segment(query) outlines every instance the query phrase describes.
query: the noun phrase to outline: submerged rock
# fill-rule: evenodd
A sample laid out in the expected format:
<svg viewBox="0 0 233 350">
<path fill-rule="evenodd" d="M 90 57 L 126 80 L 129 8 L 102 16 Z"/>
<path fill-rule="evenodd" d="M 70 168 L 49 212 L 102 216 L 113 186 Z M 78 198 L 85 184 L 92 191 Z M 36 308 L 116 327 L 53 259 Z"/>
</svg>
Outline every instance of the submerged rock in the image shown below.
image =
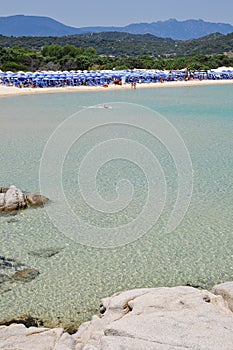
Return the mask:
<svg viewBox="0 0 233 350">
<path fill-rule="evenodd" d="M 13 259 L 4 257 L 5 256 L 0 256 L 0 270 L 3 269 L 16 269 L 21 267 L 24 266 L 23 264 L 19 263 Z"/>
<path fill-rule="evenodd" d="M 29 282 L 36 278 L 40 273 L 38 270 L 34 269 L 24 269 L 19 271 L 18 271 L 14 273 L 11 277 L 14 280 L 24 282 Z"/>
<path fill-rule="evenodd" d="M 29 254 L 35 256 L 42 258 L 49 258 L 57 254 L 61 251 L 61 249 L 53 248 L 50 248 L 46 249 L 42 249 L 35 251 L 29 251 Z"/>
<path fill-rule="evenodd" d="M 19 189 L 15 186 L 13 185 L 8 188 L 6 187 L 0 187 L 0 212 L 9 213 L 14 212 L 18 210 L 27 208 L 28 206 L 39 207 L 37 206 L 42 206 L 46 203 L 47 203 L 49 199 L 44 196 L 40 194 L 32 194 L 34 193 L 25 194 Z"/>
<path fill-rule="evenodd" d="M 47 198 L 44 196 L 40 194 L 36 194 L 31 193 L 27 194 L 26 195 L 26 201 L 29 206 L 42 206 L 46 203 L 48 202 L 48 198 Z"/>
<path fill-rule="evenodd" d="M 12 286 L 13 286 L 12 282 L 29 282 L 36 278 L 39 274 L 39 271 L 33 268 L 28 267 L 24 264 L 20 263 L 13 259 L 4 257 L 5 256 L 0 256 L 0 295 L 4 291 L 9 291 Z"/>
</svg>

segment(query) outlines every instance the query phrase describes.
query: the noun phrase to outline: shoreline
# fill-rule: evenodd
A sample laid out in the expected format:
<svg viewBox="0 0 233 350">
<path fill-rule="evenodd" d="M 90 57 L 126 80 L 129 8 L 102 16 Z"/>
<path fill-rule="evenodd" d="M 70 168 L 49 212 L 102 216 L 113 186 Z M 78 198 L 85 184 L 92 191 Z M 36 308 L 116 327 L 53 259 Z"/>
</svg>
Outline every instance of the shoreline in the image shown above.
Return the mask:
<svg viewBox="0 0 233 350">
<path fill-rule="evenodd" d="M 52 349 L 57 350 L 61 349 L 72 350 L 91 349 L 95 350 L 128 349 L 142 349 L 155 350 L 155 344 L 160 344 L 164 350 L 181 348 L 214 350 L 223 349 L 228 350 L 232 349 L 233 291 L 233 282 L 227 282 L 213 286 L 211 291 L 199 289 L 188 286 L 132 289 L 116 293 L 111 296 L 101 300 L 100 311 L 101 316 L 93 315 L 90 321 L 82 323 L 75 333 L 70 334 L 60 326 L 53 328 L 29 326 L 13 322 L 6 326 L 0 326 L 0 349 L 18 349 L 25 350 L 33 348 L 40 350 Z"/>
<path fill-rule="evenodd" d="M 0 85 L 0 97 L 16 96 L 23 95 L 32 95 L 41 94 L 58 93 L 81 92 L 120 91 L 125 90 L 133 90 L 130 84 L 118 85 L 111 84 L 107 87 L 99 86 L 78 86 L 72 87 L 70 86 L 62 87 L 28 88 L 20 88 L 12 86 L 6 86 Z M 233 84 L 233 80 L 191 80 L 187 81 L 175 81 L 167 82 L 159 83 L 161 82 L 153 83 L 138 83 L 135 89 L 154 88 L 164 88 L 187 87 L 199 86 L 216 85 L 226 85 Z"/>
</svg>

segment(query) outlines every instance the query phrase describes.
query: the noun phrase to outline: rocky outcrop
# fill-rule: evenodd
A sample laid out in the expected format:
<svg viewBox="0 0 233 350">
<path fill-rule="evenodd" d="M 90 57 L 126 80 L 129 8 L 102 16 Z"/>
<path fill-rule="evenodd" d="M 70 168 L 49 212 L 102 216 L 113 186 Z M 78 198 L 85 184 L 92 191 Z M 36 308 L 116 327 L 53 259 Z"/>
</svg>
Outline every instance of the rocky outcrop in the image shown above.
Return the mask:
<svg viewBox="0 0 233 350">
<path fill-rule="evenodd" d="M 76 335 L 76 339 L 82 343 L 91 344 L 98 349 L 111 350 L 130 349 L 134 350 L 149 349 L 197 349 L 214 350 L 221 349 L 228 350 L 232 349 L 233 319 L 233 315 L 224 299 L 209 292 L 189 287 L 175 287 L 173 288 L 143 289 L 130 291 L 117 294 L 110 298 L 104 299 L 102 303 L 103 312 L 106 308 L 106 310 L 102 319 L 94 317 L 91 322 L 85 324 L 80 327 Z"/>
<path fill-rule="evenodd" d="M 0 213 L 6 213 L 13 212 L 18 210 L 27 208 L 29 206 L 42 206 L 46 203 L 48 202 L 48 198 L 40 194 L 35 194 L 31 193 L 27 194 L 23 193 L 20 189 L 13 185 L 8 188 L 6 187 L 0 187 Z"/>
<path fill-rule="evenodd" d="M 4 194 L 4 192 L 0 194 L 0 211 L 11 212 L 9 211 L 14 211 L 20 209 L 25 209 L 27 206 L 25 196 L 20 189 L 16 188 L 15 186 L 11 186 Z"/>
<path fill-rule="evenodd" d="M 31 349 L 36 350 L 139 350 L 180 350 L 185 349 L 212 350 L 232 350 L 233 314 L 229 307 L 233 300 L 232 296 L 233 282 L 229 282 L 212 288 L 214 293 L 189 287 L 158 288 L 150 289 L 139 289 L 118 293 L 109 298 L 103 299 L 101 305 L 102 317 L 93 316 L 92 320 L 83 324 L 74 335 L 70 335 L 59 328 L 55 329 L 37 328 L 32 327 L 28 329 L 23 325 L 12 325 L 8 327 L 4 326 L 0 327 L 0 349 L 14 349 L 27 350 Z"/>
</svg>

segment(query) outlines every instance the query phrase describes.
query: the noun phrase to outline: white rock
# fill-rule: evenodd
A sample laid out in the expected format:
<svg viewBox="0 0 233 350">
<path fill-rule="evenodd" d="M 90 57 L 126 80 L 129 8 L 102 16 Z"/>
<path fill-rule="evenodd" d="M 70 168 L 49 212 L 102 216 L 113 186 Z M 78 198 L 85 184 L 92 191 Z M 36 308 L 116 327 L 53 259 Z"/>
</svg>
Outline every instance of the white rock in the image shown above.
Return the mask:
<svg viewBox="0 0 233 350">
<path fill-rule="evenodd" d="M 0 327 L 0 349 L 35 350 L 162 350 L 183 350 L 187 349 L 204 350 L 233 350 L 233 313 L 229 308 L 232 297 L 232 283 L 214 287 L 215 294 L 222 294 L 224 298 L 220 295 L 216 295 L 210 292 L 189 287 L 160 288 L 148 289 L 139 289 L 116 294 L 112 297 L 103 300 L 103 304 L 106 310 L 102 318 L 93 315 L 92 321 L 82 324 L 76 334 L 72 335 L 64 333 L 63 329 L 44 329 L 32 327 L 28 329 L 21 325 L 12 325 L 8 327 Z"/>
<path fill-rule="evenodd" d="M 79 340 L 85 344 L 91 344 L 102 350 L 142 350 L 146 349 L 151 350 L 170 350 L 181 349 L 216 350 L 232 350 L 233 335 L 233 314 L 221 296 L 217 296 L 207 291 L 201 291 L 197 289 L 189 287 L 176 287 L 172 288 L 159 288 L 128 291 L 116 294 L 113 297 L 104 299 L 103 304 L 106 308 L 105 314 L 99 321 L 96 328 L 92 321 L 83 328 Z M 104 331 L 104 336 L 100 332 L 101 326 Z"/>
<path fill-rule="evenodd" d="M 76 350 L 83 350 L 83 347 L 84 345 L 80 343 L 78 344 L 76 344 L 75 349 Z"/>
<path fill-rule="evenodd" d="M 5 210 L 11 210 L 24 208 L 27 206 L 26 202 L 25 197 L 22 191 L 15 186 L 10 186 L 10 187 L 8 190 L 5 194 Z"/>
<path fill-rule="evenodd" d="M 9 349 L 26 350 L 49 350 L 53 349 L 61 336 L 64 330 L 60 328 L 54 329 L 39 328 L 33 327 L 27 328 L 23 325 L 17 324 L 13 324 L 8 327 L 0 327 L 0 349 L 3 350 Z"/>
<path fill-rule="evenodd" d="M 101 340 L 101 350 L 154 350 L 187 350 L 187 348 L 185 347 L 175 347 L 173 346 L 171 347 L 167 345 L 146 341 L 124 337 L 113 337 L 109 336 L 107 337 L 103 337 Z"/>
<path fill-rule="evenodd" d="M 61 337 L 58 341 L 54 348 L 54 350 L 74 350 L 75 348 L 75 340 L 71 335 L 67 333 L 63 333 Z"/>
<path fill-rule="evenodd" d="M 5 204 L 5 194 L 4 193 L 0 193 L 0 207 L 3 207 Z"/>
<path fill-rule="evenodd" d="M 97 348 L 93 345 L 87 345 L 83 347 L 83 350 L 98 350 L 98 348 Z"/>
<path fill-rule="evenodd" d="M 106 310 L 103 317 L 101 319 L 102 325 L 100 326 L 106 325 L 113 321 L 120 319 L 128 312 L 128 302 L 139 296 L 143 295 L 149 292 L 157 289 L 150 289 L 146 288 L 144 289 L 138 289 L 126 291 L 118 293 L 116 293 L 111 297 L 102 299 L 101 301 L 101 305 L 103 305 Z"/>
<path fill-rule="evenodd" d="M 227 302 L 230 309 L 233 313 L 233 282 L 227 282 L 214 286 L 212 292 L 217 295 L 221 295 L 226 302 Z"/>
</svg>

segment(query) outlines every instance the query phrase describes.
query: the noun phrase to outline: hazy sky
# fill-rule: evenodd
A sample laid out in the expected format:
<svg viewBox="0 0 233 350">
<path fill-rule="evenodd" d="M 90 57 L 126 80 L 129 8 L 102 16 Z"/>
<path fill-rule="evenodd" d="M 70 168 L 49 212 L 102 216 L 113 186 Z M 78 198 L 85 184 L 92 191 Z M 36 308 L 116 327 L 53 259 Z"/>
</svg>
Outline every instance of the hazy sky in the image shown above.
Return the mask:
<svg viewBox="0 0 233 350">
<path fill-rule="evenodd" d="M 221 22 L 233 24 L 233 1 L 231 0 L 156 0 L 95 0 L 40 0 L 36 1 L 28 0 L 1 0 L 0 16 L 6 16 L 18 14 L 34 15 L 38 15 L 51 17 L 65 24 L 77 27 L 83 26 L 110 25 L 120 26 L 132 23 L 147 22 L 151 22 L 159 20 L 165 20 L 171 18 L 175 18 L 179 20 L 190 19 L 202 19 L 214 22 Z"/>
</svg>

